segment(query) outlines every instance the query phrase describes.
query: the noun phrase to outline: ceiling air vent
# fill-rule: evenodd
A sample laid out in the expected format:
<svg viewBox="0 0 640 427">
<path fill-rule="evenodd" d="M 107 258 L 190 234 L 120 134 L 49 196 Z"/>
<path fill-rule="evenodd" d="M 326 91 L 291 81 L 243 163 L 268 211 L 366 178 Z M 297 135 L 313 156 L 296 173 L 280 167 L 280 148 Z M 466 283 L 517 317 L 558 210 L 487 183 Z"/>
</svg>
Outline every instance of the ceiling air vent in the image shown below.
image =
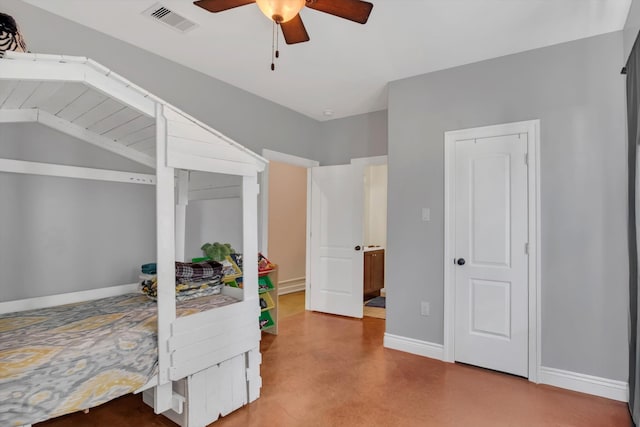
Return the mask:
<svg viewBox="0 0 640 427">
<path fill-rule="evenodd" d="M 157 3 L 145 10 L 143 14 L 163 23 L 180 32 L 185 33 L 191 30 L 197 26 L 197 24 L 163 6 Z"/>
</svg>

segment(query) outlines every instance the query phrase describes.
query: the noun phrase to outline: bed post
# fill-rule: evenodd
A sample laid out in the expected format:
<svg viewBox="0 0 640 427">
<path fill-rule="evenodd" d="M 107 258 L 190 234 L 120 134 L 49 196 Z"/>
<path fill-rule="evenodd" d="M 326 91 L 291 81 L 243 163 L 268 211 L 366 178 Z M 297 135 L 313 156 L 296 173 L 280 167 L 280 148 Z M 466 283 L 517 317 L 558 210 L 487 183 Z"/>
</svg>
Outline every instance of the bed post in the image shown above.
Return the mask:
<svg viewBox="0 0 640 427">
<path fill-rule="evenodd" d="M 258 193 L 257 174 L 247 176 L 243 176 L 242 192 L 243 226 L 243 246 L 244 258 L 243 262 L 244 300 L 253 299 L 258 299 L 258 282 L 257 259 L 258 248 L 257 243 L 258 239 L 257 228 L 257 199 Z"/>
<path fill-rule="evenodd" d="M 189 199 L 188 195 L 189 187 L 189 172 L 185 170 L 178 170 L 177 189 L 177 194 L 178 200 L 175 208 L 176 214 L 175 220 L 176 222 L 176 261 L 185 262 L 186 223 L 186 209 Z"/>
<path fill-rule="evenodd" d="M 156 102 L 156 221 L 157 243 L 157 266 L 158 284 L 157 301 L 158 349 L 158 385 L 155 392 L 154 407 L 155 413 L 162 413 L 172 408 L 172 384 L 169 378 L 170 356 L 168 346 L 171 325 L 176 317 L 175 288 L 175 220 L 174 169 L 167 166 L 167 123 L 164 113 L 164 106 Z"/>
</svg>

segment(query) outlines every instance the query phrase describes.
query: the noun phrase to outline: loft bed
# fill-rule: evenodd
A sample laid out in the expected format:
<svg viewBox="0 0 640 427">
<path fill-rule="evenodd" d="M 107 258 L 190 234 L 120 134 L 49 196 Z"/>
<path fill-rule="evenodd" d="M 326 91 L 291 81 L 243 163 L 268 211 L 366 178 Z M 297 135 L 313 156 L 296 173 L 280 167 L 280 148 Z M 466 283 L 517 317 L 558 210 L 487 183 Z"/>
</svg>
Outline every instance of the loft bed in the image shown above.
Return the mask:
<svg viewBox="0 0 640 427">
<path fill-rule="evenodd" d="M 70 308 L 92 312 L 97 307 L 111 320 L 123 322 L 124 327 L 107 327 L 117 335 L 108 339 L 130 343 L 117 333 L 151 329 L 152 344 L 143 346 L 153 359 L 153 370 L 139 378 L 133 390 L 125 386 L 130 377 L 91 378 L 68 388 L 68 395 L 52 397 L 60 400 L 44 419 L 86 409 L 132 391 L 143 392 L 145 402 L 184 427 L 201 427 L 258 398 L 261 385 L 258 318 L 259 314 L 257 264 L 246 263 L 244 271 L 244 289 L 224 289 L 223 294 L 231 300 L 213 309 L 205 304 L 177 308 L 175 296 L 175 261 L 185 261 L 186 207 L 190 198 L 200 200 L 213 191 L 211 187 L 190 188 L 189 177 L 192 171 L 241 177 L 242 183 L 234 192 L 242 196 L 243 253 L 257 253 L 257 173 L 265 169 L 266 160 L 185 113 L 90 59 L 83 57 L 7 52 L 0 62 L 0 123 L 38 123 L 153 169 L 155 175 L 0 158 L 0 172 L 106 181 L 156 186 L 157 303 L 135 295 L 121 295 L 136 289 L 137 284 L 114 286 L 95 290 L 12 301 L 0 302 L 0 333 L 12 332 L 0 346 L 0 390 L 16 376 L 28 377 L 30 371 L 24 367 L 35 360 L 32 347 L 22 355 L 20 348 L 5 348 L 14 341 L 29 345 L 29 338 L 51 332 L 24 333 L 23 328 L 36 319 L 52 319 L 55 314 L 68 312 Z M 43 420 L 43 415 L 31 406 L 52 398 L 44 386 L 42 390 L 28 388 L 12 394 L 11 399 L 0 403 L 0 424 L 26 426 Z M 74 316 L 56 320 L 54 331 L 67 333 L 78 326 L 84 330 L 93 320 Z M 55 353 L 68 343 L 67 338 L 53 335 L 48 346 Z M 117 311 L 109 311 L 113 305 L 126 307 L 127 319 Z M 74 392 L 89 393 L 93 399 L 82 399 L 72 396 Z M 107 346 L 103 358 L 114 359 L 113 354 Z M 14 365 L 23 366 L 18 374 L 7 369 Z"/>
</svg>

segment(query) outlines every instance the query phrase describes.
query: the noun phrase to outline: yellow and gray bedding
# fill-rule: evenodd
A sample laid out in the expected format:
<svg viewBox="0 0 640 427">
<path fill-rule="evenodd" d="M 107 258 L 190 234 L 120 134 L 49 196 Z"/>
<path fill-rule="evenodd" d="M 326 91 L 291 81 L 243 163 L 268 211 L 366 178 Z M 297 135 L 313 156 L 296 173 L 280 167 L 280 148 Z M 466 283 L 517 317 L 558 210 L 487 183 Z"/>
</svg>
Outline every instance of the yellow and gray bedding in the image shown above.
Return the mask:
<svg viewBox="0 0 640 427">
<path fill-rule="evenodd" d="M 133 392 L 148 382 L 157 372 L 157 346 L 156 303 L 137 293 L 118 296 L 80 303 L 0 315 L 0 426 L 17 426 L 34 423 L 65 414 L 94 407 L 120 396 Z M 214 295 L 177 303 L 177 315 L 183 316 L 230 304 L 238 300 L 225 295 Z"/>
</svg>

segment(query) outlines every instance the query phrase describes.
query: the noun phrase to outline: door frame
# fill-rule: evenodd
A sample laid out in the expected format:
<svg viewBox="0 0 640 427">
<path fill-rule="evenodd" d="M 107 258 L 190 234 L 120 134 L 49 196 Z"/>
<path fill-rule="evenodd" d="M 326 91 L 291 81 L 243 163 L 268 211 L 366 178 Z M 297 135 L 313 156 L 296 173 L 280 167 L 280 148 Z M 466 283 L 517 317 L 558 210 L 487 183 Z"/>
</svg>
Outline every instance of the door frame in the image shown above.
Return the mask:
<svg viewBox="0 0 640 427">
<path fill-rule="evenodd" d="M 472 139 L 507 134 L 528 134 L 527 170 L 528 202 L 528 324 L 528 379 L 532 382 L 538 382 L 541 359 L 541 272 L 540 195 L 540 160 L 539 156 L 540 136 L 540 120 L 525 121 L 444 132 L 445 165 L 444 246 L 444 361 L 455 362 L 455 270 L 453 261 L 455 257 L 455 173 L 456 169 L 455 158 L 455 140 Z"/>
<path fill-rule="evenodd" d="M 359 158 L 355 158 L 351 159 L 351 164 L 356 165 L 361 173 L 364 174 L 365 169 L 367 166 L 378 165 L 388 165 L 388 155 L 384 155 L 380 156 L 367 157 Z M 384 246 L 385 253 L 384 278 L 385 288 L 383 288 L 386 297 L 387 272 L 386 263 L 388 251 L 388 244 Z M 387 197 L 387 206 L 385 206 L 388 215 L 388 194 Z M 388 190 L 388 177 L 387 179 L 387 192 Z M 363 218 L 363 229 L 364 227 L 364 216 Z M 363 231 L 363 241 L 364 239 L 364 229 Z M 387 236 L 387 243 L 388 241 L 388 234 Z M 364 266 L 364 259 L 363 264 Z"/>
<path fill-rule="evenodd" d="M 306 276 L 307 276 L 305 291 L 305 309 L 310 311 L 310 299 L 311 291 L 310 287 L 311 263 L 310 251 L 311 231 L 311 178 L 311 167 L 309 167 L 307 172 L 308 182 L 307 207 L 307 252 L 306 256 L 307 262 Z M 351 159 L 349 164 L 357 168 L 358 174 L 364 176 L 364 170 L 366 166 L 388 164 L 388 155 L 383 155 L 381 156 L 377 156 L 354 158 Z M 385 267 L 385 285 L 386 283 L 386 273 L 387 269 Z"/>
<path fill-rule="evenodd" d="M 268 160 L 303 167 L 307 169 L 307 201 L 305 245 L 306 255 L 305 280 L 305 290 L 308 290 L 309 284 L 310 262 L 310 241 L 309 237 L 310 231 L 310 211 L 311 191 L 310 168 L 315 166 L 319 166 L 319 162 L 317 161 L 288 154 L 267 149 L 262 149 L 262 156 Z M 260 250 L 264 255 L 268 257 L 268 244 L 269 204 L 269 164 L 267 164 L 264 170 L 261 174 L 260 185 L 261 188 L 259 201 L 260 229 Z M 306 309 L 308 310 L 308 303 Z"/>
</svg>

